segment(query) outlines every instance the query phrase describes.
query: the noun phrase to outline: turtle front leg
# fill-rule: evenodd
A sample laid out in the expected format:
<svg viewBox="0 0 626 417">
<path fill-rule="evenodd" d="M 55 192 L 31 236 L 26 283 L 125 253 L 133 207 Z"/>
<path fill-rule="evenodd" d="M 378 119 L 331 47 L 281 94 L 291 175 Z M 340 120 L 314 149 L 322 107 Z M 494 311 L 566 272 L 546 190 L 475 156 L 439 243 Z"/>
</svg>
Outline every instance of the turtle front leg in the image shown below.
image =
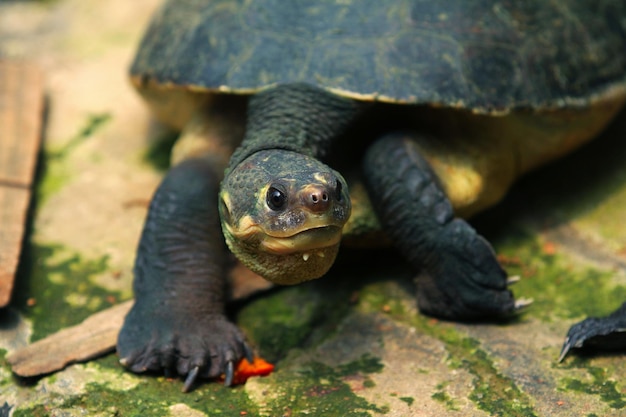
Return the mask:
<svg viewBox="0 0 626 417">
<path fill-rule="evenodd" d="M 369 194 L 383 227 L 399 250 L 416 269 L 418 273 L 416 280 L 418 305 L 423 313 L 441 318 L 455 320 L 475 320 L 507 315 L 515 311 L 525 303 L 516 301 L 507 287 L 508 282 L 507 275 L 498 262 L 490 244 L 462 219 L 455 218 L 451 204 L 428 163 L 421 155 L 411 136 L 407 134 L 391 134 L 379 140 L 369 148 L 364 161 L 364 174 Z"/>
<path fill-rule="evenodd" d="M 246 355 L 251 360 L 251 352 L 240 330 L 226 318 L 224 311 L 226 282 L 226 248 L 221 231 L 217 208 L 218 189 L 221 176 L 209 160 L 197 158 L 184 161 L 170 170 L 153 197 L 138 249 L 134 272 L 135 303 L 125 320 L 118 339 L 117 348 L 122 364 L 133 372 L 158 371 L 188 375 L 183 390 L 188 391 L 197 376 L 215 377 L 225 373 L 227 386 L 232 380 L 234 364 Z"/>
<path fill-rule="evenodd" d="M 626 349 L 626 302 L 621 307 L 607 317 L 598 318 L 590 317 L 572 326 L 568 332 L 561 351 L 558 361 L 561 362 L 572 348 L 590 348 L 606 350 L 622 350 Z"/>
</svg>

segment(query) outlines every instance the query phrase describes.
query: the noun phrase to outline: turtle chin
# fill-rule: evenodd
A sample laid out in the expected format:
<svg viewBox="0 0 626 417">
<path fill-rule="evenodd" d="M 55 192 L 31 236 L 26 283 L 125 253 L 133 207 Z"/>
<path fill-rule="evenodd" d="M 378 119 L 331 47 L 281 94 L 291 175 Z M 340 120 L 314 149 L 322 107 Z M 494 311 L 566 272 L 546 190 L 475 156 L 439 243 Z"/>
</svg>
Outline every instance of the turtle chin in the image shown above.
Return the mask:
<svg viewBox="0 0 626 417">
<path fill-rule="evenodd" d="M 335 261 L 339 249 L 341 237 L 341 227 L 327 226 L 308 230 L 286 237 L 271 236 L 259 231 L 254 237 L 247 239 L 242 239 L 230 233 L 225 233 L 227 243 L 231 250 L 244 265 L 254 272 L 271 282 L 281 285 L 292 285 L 319 278 L 327 272 Z"/>
<path fill-rule="evenodd" d="M 269 281 L 279 285 L 293 285 L 319 278 L 325 274 L 333 264 L 339 249 L 339 243 L 335 245 L 304 252 L 295 252 L 288 254 L 278 254 L 267 252 L 257 252 L 252 262 L 248 263 L 240 257 L 241 261 L 254 272 L 260 275 Z"/>
</svg>

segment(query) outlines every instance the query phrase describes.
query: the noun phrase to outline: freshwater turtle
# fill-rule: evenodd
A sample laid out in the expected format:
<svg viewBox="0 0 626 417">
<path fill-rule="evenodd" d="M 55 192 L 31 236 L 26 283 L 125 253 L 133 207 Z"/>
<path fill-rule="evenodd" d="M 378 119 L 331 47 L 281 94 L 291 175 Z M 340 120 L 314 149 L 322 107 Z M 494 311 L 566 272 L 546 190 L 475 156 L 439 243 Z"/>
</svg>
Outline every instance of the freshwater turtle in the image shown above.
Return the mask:
<svg viewBox="0 0 626 417">
<path fill-rule="evenodd" d="M 122 364 L 136 372 L 164 370 L 186 375 L 185 390 L 198 378 L 226 374 L 226 384 L 231 381 L 234 362 L 252 354 L 240 330 L 224 316 L 227 249 L 244 264 L 273 283 L 294 284 L 321 277 L 333 263 L 343 234 L 362 242 L 378 229 L 415 270 L 417 302 L 422 313 L 452 320 L 488 319 L 512 314 L 527 302 L 514 299 L 507 286 L 510 282 L 487 241 L 462 219 L 498 202 L 516 178 L 539 165 L 567 153 L 598 134 L 623 105 L 626 95 L 626 7 L 624 0 L 524 1 L 460 0 L 456 1 L 402 0 L 386 1 L 168 0 L 147 29 L 131 70 L 132 81 L 160 120 L 183 131 L 172 153 L 172 166 L 152 200 L 137 253 L 134 287 L 136 301 L 119 336 L 118 349 Z M 615 319 L 602 322 L 614 330 Z"/>
</svg>

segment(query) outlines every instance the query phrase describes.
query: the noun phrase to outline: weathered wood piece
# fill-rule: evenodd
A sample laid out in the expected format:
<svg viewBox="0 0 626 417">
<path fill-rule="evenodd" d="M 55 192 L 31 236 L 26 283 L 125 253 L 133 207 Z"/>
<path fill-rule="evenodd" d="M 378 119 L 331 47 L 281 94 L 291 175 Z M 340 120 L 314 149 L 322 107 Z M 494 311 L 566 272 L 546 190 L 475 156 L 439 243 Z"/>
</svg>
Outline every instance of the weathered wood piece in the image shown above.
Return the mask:
<svg viewBox="0 0 626 417">
<path fill-rule="evenodd" d="M 118 334 L 126 314 L 131 308 L 133 301 L 130 300 L 92 315 L 79 324 L 62 330 L 46 338 L 18 350 L 9 353 L 6 358 L 15 374 L 24 377 L 30 377 L 48 373 L 61 369 L 71 363 L 88 360 L 114 350 Z"/>
<path fill-rule="evenodd" d="M 6 306 L 10 300 L 21 248 L 31 190 L 40 143 L 44 104 L 44 87 L 42 74 L 36 66 L 23 62 L 0 61 L 0 307 Z"/>
<path fill-rule="evenodd" d="M 115 347 L 118 334 L 127 313 L 134 302 L 130 300 L 94 314 L 79 324 L 62 330 L 23 348 L 9 353 L 6 358 L 14 373 L 23 377 L 29 377 L 46 374 L 59 370 L 72 363 L 86 361 L 113 351 Z M 232 291 L 232 298 L 235 300 L 247 297 L 253 293 L 269 288 L 273 285 L 242 266 L 237 266 L 231 271 Z"/>
</svg>

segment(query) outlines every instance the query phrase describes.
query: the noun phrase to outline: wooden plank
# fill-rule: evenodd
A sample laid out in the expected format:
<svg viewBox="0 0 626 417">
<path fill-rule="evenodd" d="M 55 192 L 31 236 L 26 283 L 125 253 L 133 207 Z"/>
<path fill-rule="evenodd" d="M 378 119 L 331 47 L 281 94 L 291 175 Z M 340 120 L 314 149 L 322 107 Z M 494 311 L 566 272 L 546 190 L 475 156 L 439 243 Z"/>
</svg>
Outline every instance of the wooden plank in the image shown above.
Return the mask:
<svg viewBox="0 0 626 417">
<path fill-rule="evenodd" d="M 9 303 L 14 283 L 15 274 L 17 267 L 22 244 L 22 237 L 26 220 L 27 211 L 30 199 L 30 191 L 26 189 L 0 186 L 0 307 L 4 307 Z"/>
<path fill-rule="evenodd" d="M 134 302 L 130 300 L 95 314 L 89 317 L 79 324 L 62 330 L 46 338 L 8 354 L 6 358 L 11 366 L 14 373 L 23 377 L 30 377 L 55 371 L 63 368 L 73 362 L 88 360 L 113 350 L 116 344 L 117 337 L 125 316 Z"/>
<path fill-rule="evenodd" d="M 44 104 L 44 87 L 41 72 L 34 66 L 25 62 L 0 61 L 0 307 L 6 306 L 10 300 L 22 242 L 28 206 L 40 142 Z"/>
<path fill-rule="evenodd" d="M 124 318 L 134 302 L 130 300 L 94 314 L 79 324 L 62 330 L 23 348 L 10 352 L 6 357 L 14 373 L 23 377 L 29 377 L 46 374 L 59 370 L 72 363 L 86 361 L 106 353 L 112 352 L 115 348 L 119 331 L 122 326 Z M 234 300 L 245 298 L 254 293 L 270 288 L 274 285 L 263 279 L 242 266 L 237 265 L 231 272 L 231 276 L 233 295 Z"/>
<path fill-rule="evenodd" d="M 41 131 L 44 100 L 44 90 L 42 74 L 36 66 L 25 62 L 0 61 L 0 177 L 0 183 L 27 187 L 31 187 L 41 136 Z"/>
</svg>

